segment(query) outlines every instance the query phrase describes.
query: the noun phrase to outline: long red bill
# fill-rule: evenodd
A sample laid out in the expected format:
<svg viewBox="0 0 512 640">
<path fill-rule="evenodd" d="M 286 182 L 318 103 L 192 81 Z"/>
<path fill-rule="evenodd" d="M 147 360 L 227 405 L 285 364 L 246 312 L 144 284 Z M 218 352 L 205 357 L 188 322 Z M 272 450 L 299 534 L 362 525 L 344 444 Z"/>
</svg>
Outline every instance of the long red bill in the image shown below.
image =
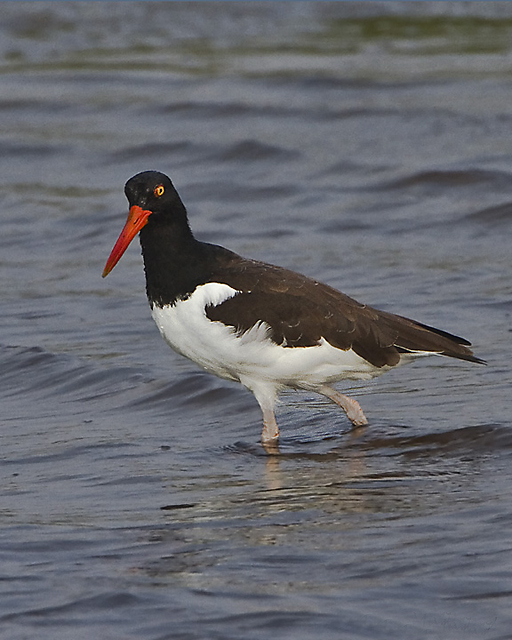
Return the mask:
<svg viewBox="0 0 512 640">
<path fill-rule="evenodd" d="M 120 259 L 133 239 L 146 224 L 149 216 L 152 212 L 148 210 L 144 210 L 140 206 L 135 205 L 130 208 L 127 220 L 120 234 L 118 239 L 113 248 L 102 273 L 102 277 L 106 277 L 111 271 Z"/>
</svg>

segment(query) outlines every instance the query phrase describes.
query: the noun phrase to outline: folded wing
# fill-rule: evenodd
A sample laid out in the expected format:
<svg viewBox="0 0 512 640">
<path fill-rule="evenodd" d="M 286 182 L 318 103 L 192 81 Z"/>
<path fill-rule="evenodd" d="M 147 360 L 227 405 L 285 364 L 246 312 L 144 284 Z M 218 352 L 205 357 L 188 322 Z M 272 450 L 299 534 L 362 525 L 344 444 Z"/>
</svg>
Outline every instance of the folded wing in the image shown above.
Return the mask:
<svg viewBox="0 0 512 640">
<path fill-rule="evenodd" d="M 403 353 L 434 353 L 479 363 L 485 362 L 473 355 L 468 340 L 404 317 L 377 310 L 356 301 L 333 288 L 297 273 L 256 261 L 244 260 L 242 265 L 237 255 L 231 271 L 224 263 L 223 275 L 228 277 L 230 285 L 241 292 L 237 295 L 216 306 L 207 307 L 206 313 L 209 319 L 233 327 L 240 335 L 262 321 L 268 325 L 270 339 L 277 344 L 290 348 L 316 346 L 324 338 L 334 347 L 344 350 L 352 349 L 359 355 L 377 367 L 397 365 Z"/>
</svg>

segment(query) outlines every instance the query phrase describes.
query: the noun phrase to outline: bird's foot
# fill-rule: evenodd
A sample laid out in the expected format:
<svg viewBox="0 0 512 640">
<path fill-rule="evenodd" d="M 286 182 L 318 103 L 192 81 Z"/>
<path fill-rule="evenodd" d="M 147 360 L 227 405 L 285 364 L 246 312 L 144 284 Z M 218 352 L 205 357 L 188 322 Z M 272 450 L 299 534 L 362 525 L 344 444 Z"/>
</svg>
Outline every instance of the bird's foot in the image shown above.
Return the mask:
<svg viewBox="0 0 512 640">
<path fill-rule="evenodd" d="M 326 386 L 318 391 L 330 399 L 343 409 L 349 419 L 355 427 L 364 426 L 368 424 L 368 421 L 358 402 L 354 399 L 347 396 L 330 387 Z"/>
<path fill-rule="evenodd" d="M 264 424 L 262 433 L 261 440 L 264 445 L 269 445 L 276 444 L 279 438 L 279 429 L 274 417 L 274 420 L 264 420 Z"/>
<path fill-rule="evenodd" d="M 355 427 L 364 426 L 368 424 L 368 421 L 365 415 L 358 402 L 355 400 L 344 395 L 345 404 L 341 406 L 345 411 L 349 419 Z"/>
</svg>

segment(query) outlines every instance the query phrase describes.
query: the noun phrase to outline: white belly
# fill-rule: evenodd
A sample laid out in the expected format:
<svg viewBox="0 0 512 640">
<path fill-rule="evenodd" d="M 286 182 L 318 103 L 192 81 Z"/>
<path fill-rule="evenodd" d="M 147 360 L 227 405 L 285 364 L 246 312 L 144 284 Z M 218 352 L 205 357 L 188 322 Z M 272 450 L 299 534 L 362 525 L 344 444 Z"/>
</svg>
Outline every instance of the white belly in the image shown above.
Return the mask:
<svg viewBox="0 0 512 640">
<path fill-rule="evenodd" d="M 207 318 L 205 310 L 208 305 L 217 305 L 237 294 L 236 290 L 224 284 L 208 283 L 198 287 L 188 299 L 162 307 L 153 306 L 152 315 L 165 341 L 177 352 L 195 362 L 204 369 L 223 378 L 238 381 L 253 379 L 271 382 L 276 385 L 312 389 L 344 379 L 367 379 L 385 371 L 390 367 L 376 368 L 351 350 L 343 351 L 332 346 L 322 338 L 318 346 L 306 347 L 281 347 L 268 338 L 269 330 L 265 323 L 260 323 L 239 337 L 233 328 Z"/>
</svg>

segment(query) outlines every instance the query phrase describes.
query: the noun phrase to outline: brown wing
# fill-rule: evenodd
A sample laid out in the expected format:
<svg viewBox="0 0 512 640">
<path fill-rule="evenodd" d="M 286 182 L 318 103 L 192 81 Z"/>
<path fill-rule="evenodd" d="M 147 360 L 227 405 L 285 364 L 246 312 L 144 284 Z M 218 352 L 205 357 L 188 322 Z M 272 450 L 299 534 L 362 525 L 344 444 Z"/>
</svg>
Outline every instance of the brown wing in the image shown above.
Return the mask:
<svg viewBox="0 0 512 640">
<path fill-rule="evenodd" d="M 270 328 L 270 338 L 277 344 L 287 347 L 299 347 L 316 346 L 322 337 L 335 347 L 344 350 L 352 349 L 375 366 L 397 365 L 403 352 L 427 351 L 475 362 L 483 362 L 474 356 L 469 348 L 470 343 L 464 339 L 400 316 L 380 311 L 359 303 L 333 288 L 297 273 L 279 267 L 241 258 L 234 253 L 231 265 L 224 263 L 222 269 L 226 282 L 242 292 L 216 306 L 209 306 L 206 312 L 209 319 L 232 326 L 241 334 L 260 322 L 266 322 Z M 211 274 L 216 281 L 222 281 L 222 277 Z"/>
</svg>

